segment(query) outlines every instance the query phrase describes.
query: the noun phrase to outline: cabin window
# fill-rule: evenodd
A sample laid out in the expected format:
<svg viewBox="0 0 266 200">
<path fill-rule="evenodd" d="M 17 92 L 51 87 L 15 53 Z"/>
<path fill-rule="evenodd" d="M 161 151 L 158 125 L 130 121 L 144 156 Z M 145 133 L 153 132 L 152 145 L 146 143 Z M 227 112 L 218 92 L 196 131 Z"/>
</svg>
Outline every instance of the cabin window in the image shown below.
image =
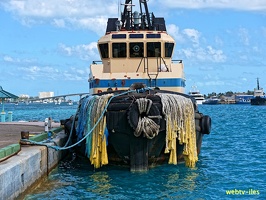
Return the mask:
<svg viewBox="0 0 266 200">
<path fill-rule="evenodd" d="M 174 43 L 165 43 L 165 57 L 172 57 L 173 50 L 174 46 Z"/>
<path fill-rule="evenodd" d="M 148 42 L 147 45 L 147 56 L 150 57 L 161 57 L 161 43 L 159 42 Z"/>
<path fill-rule="evenodd" d="M 130 43 L 130 57 L 143 57 L 144 48 L 143 47 L 143 43 Z"/>
<path fill-rule="evenodd" d="M 159 38 L 161 38 L 161 34 L 147 34 L 146 37 L 150 39 Z"/>
<path fill-rule="evenodd" d="M 108 58 L 109 57 L 108 44 L 109 43 L 104 43 L 106 44 L 99 44 L 99 47 L 102 59 L 103 58 Z"/>
<path fill-rule="evenodd" d="M 113 58 L 119 58 L 126 57 L 126 53 L 127 51 L 126 47 L 126 43 L 113 43 L 112 46 L 112 52 Z"/>
<path fill-rule="evenodd" d="M 130 34 L 129 37 L 132 38 L 143 38 L 143 34 Z"/>
<path fill-rule="evenodd" d="M 113 34 L 112 37 L 112 39 L 122 39 L 126 38 L 126 34 Z"/>
</svg>

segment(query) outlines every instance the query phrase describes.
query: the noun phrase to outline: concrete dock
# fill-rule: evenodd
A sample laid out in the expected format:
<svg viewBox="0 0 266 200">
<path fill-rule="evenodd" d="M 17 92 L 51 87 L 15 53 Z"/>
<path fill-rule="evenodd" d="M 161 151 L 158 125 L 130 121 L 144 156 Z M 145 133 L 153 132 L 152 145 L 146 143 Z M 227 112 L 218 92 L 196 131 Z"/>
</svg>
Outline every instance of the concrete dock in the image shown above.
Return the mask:
<svg viewBox="0 0 266 200">
<path fill-rule="evenodd" d="M 28 191 L 39 183 L 43 178 L 47 177 L 50 171 L 57 166 L 58 162 L 63 158 L 66 151 L 57 151 L 46 146 L 28 145 L 20 145 L 21 131 L 29 131 L 30 135 L 36 136 L 40 139 L 48 134 L 44 132 L 44 122 L 4 122 L 0 124 L 0 155 L 5 156 L 8 152 L 12 150 L 17 153 L 11 154 L 8 158 L 0 159 L 0 200 L 9 200 L 17 198 L 22 194 Z M 54 145 L 54 142 L 60 146 L 63 146 L 67 139 L 67 136 L 59 125 L 61 124 L 52 123 L 53 139 L 52 143 L 45 143 L 50 145 Z"/>
<path fill-rule="evenodd" d="M 1 136 L 0 143 L 0 149 L 7 146 L 11 144 L 19 143 L 19 142 L 21 138 L 21 131 L 28 131 L 33 134 L 37 134 L 45 131 L 44 124 L 44 122 L 0 122 L 0 138 Z M 53 128 L 57 128 L 61 126 L 59 125 L 61 124 L 52 122 L 52 126 Z"/>
</svg>

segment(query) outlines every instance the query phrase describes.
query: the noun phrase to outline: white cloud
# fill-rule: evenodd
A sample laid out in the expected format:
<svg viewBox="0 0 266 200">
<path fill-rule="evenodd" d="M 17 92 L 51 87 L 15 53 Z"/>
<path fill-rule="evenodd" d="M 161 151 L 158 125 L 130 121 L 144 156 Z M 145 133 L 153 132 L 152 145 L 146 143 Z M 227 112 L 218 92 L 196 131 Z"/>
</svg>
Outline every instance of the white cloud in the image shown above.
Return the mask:
<svg viewBox="0 0 266 200">
<path fill-rule="evenodd" d="M 71 68 L 63 72 L 63 76 L 65 77 L 65 80 L 78 81 L 82 80 L 86 80 L 88 77 L 88 73 L 89 75 L 88 71 L 75 68 L 76 67 L 71 67 Z"/>
<path fill-rule="evenodd" d="M 70 0 L 39 0 L 6 0 L 0 4 L 7 10 L 13 12 L 22 17 L 30 16 L 33 17 L 51 18 L 56 17 L 66 17 L 89 16 L 95 16 L 104 15 L 107 13 L 115 14 L 117 11 L 117 1 L 114 0 L 110 1 L 106 1 L 102 0 L 94 1 L 80 0 L 76 1 Z"/>
<path fill-rule="evenodd" d="M 207 48 L 201 48 L 203 47 L 197 48 L 188 48 L 179 50 L 179 54 L 183 54 L 186 58 L 191 60 L 192 61 L 208 62 L 217 63 L 221 63 L 225 62 L 227 58 L 226 55 L 224 55 L 223 51 L 218 49 L 214 49 L 213 47 L 209 46 L 205 47 Z"/>
<path fill-rule="evenodd" d="M 88 29 L 100 34 L 104 32 L 108 16 L 117 16 L 117 0 L 107 1 L 101 0 L 95 1 L 79 0 L 77 1 L 69 0 L 17 0 L 7 0 L 0 3 L 0 7 L 4 7 L 5 10 L 11 12 L 20 20 L 23 25 L 29 26 L 33 24 L 42 23 L 46 21 L 50 22 L 52 25 L 63 28 L 62 27 L 70 26 L 69 28 L 78 26 L 80 28 Z"/>
<path fill-rule="evenodd" d="M 16 64 L 27 63 L 31 63 L 35 61 L 32 59 L 25 59 L 17 58 L 13 56 L 8 55 L 4 55 L 6 56 L 3 56 L 3 61 L 8 63 L 11 64 Z"/>
<path fill-rule="evenodd" d="M 74 18 L 68 19 L 68 22 L 73 26 L 75 26 L 83 29 L 87 29 L 91 30 L 101 36 L 102 35 L 105 33 L 106 26 L 108 17 L 100 16 L 93 18 L 95 17 Z"/>
<path fill-rule="evenodd" d="M 200 35 L 199 31 L 198 31 L 194 29 L 184 29 L 183 31 L 184 35 L 186 35 L 194 44 L 195 45 L 199 45 L 199 41 Z"/>
<path fill-rule="evenodd" d="M 59 44 L 58 48 L 61 53 L 66 55 L 69 56 L 74 56 L 78 57 L 83 60 L 87 60 L 94 59 L 99 57 L 97 47 L 97 43 L 95 42 L 93 42 L 87 45 L 83 44 L 81 45 L 71 46 L 67 46 L 64 44 Z"/>
<path fill-rule="evenodd" d="M 207 53 L 210 55 L 214 62 L 225 62 L 226 58 L 226 56 L 224 55 L 222 50 L 218 50 L 214 49 L 210 46 L 207 46 Z"/>
<path fill-rule="evenodd" d="M 254 1 L 246 0 L 177 0 L 179 1 L 166 0 L 162 1 L 156 0 L 158 3 L 171 9 L 179 8 L 196 9 L 206 8 L 223 9 L 245 10 L 248 11 L 265 11 L 266 9 L 266 1 L 264 0 L 252 0 Z"/>
<path fill-rule="evenodd" d="M 12 57 L 8 56 L 4 56 L 3 60 L 7 62 L 14 62 L 14 59 Z"/>
<path fill-rule="evenodd" d="M 189 59 L 194 61 L 206 61 L 216 63 L 220 63 L 225 62 L 227 58 L 222 50 L 212 47 L 212 45 L 208 45 L 205 47 L 201 44 L 200 44 L 202 39 L 203 41 L 204 39 L 204 44 L 207 43 L 203 37 L 203 39 L 201 38 L 201 34 L 198 30 L 194 29 L 186 29 L 180 30 L 179 27 L 173 24 L 169 24 L 167 28 L 170 35 L 171 35 L 175 38 L 177 43 L 181 43 L 186 45 L 186 47 L 181 49 L 178 49 L 177 51 L 179 55 L 184 56 Z M 222 40 L 218 38 L 216 38 L 216 42 L 222 44 Z"/>
<path fill-rule="evenodd" d="M 68 47 L 64 44 L 59 44 L 59 46 L 60 52 L 61 52 L 66 55 L 68 56 L 72 56 L 73 52 L 72 54 L 72 48 L 70 47 Z"/>
<path fill-rule="evenodd" d="M 223 46 L 223 42 L 224 43 L 222 39 L 220 37 L 216 36 L 215 39 L 215 44 L 219 46 Z"/>
<path fill-rule="evenodd" d="M 187 29 L 180 30 L 180 28 L 174 24 L 171 24 L 167 26 L 167 30 L 170 35 L 175 38 L 176 42 L 178 43 L 182 43 L 190 41 L 191 42 L 196 46 L 199 45 L 201 33 L 197 30 L 195 29 L 191 29 L 187 28 Z M 189 39 L 187 40 L 185 39 Z"/>
<path fill-rule="evenodd" d="M 254 52 L 260 52 L 259 47 L 257 46 L 253 46 L 253 48 L 252 48 Z"/>
<path fill-rule="evenodd" d="M 167 26 L 167 30 L 168 34 L 175 38 L 176 42 L 180 42 L 181 43 L 185 41 L 183 36 L 179 29 L 179 27 L 174 24 L 170 24 L 168 25 Z"/>
<path fill-rule="evenodd" d="M 42 79 L 49 80 L 86 80 L 88 77 L 88 71 L 87 71 L 83 69 L 79 69 L 75 67 L 71 67 L 67 69 L 61 70 L 55 67 L 49 66 L 38 66 L 34 65 L 36 66 L 20 67 L 18 68 L 19 74 L 23 74 L 22 78 L 26 80 L 44 80 Z"/>
<path fill-rule="evenodd" d="M 248 30 L 244 28 L 240 28 L 238 32 L 238 35 L 242 43 L 247 46 L 249 45 L 249 37 Z"/>
<path fill-rule="evenodd" d="M 64 19 L 53 19 L 53 20 L 52 24 L 57 27 L 64 28 L 66 27 L 66 23 Z"/>
</svg>

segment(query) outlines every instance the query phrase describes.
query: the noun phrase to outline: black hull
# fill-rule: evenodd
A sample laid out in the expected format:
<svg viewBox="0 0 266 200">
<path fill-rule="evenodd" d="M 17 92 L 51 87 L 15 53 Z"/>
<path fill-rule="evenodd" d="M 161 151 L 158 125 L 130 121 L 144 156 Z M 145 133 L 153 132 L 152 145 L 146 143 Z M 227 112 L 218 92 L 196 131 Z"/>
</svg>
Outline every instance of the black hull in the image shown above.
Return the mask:
<svg viewBox="0 0 266 200">
<path fill-rule="evenodd" d="M 256 97 L 250 100 L 252 101 L 250 102 L 252 106 L 253 105 L 266 105 L 266 98 L 258 97 Z"/>
<path fill-rule="evenodd" d="M 163 117 L 159 120 L 154 120 L 159 126 L 159 132 L 154 138 L 150 139 L 142 135 L 138 137 L 135 136 L 135 126 L 137 122 L 133 121 L 141 116 L 135 117 L 130 113 L 134 108 L 134 102 L 138 99 L 143 98 L 150 99 L 162 117 L 162 105 L 160 97 L 153 94 L 141 93 L 137 93 L 132 95 L 125 95 L 114 98 L 108 106 L 106 114 L 106 126 L 108 130 L 108 143 L 107 148 L 108 160 L 108 164 L 115 165 L 124 165 L 129 167 L 131 171 L 144 171 L 154 166 L 168 163 L 169 159 L 169 153 L 164 153 L 166 145 L 166 121 Z M 211 126 L 211 121 L 209 117 L 198 112 L 196 103 L 193 98 L 192 98 L 195 114 L 196 140 L 197 154 L 201 153 L 200 152 L 203 136 L 205 134 L 209 134 Z M 176 155 L 177 163 L 181 163 L 184 162 L 183 149 L 185 145 L 180 145 L 178 141 L 176 143 Z M 85 142 L 83 142 L 81 146 L 75 150 L 84 154 L 85 150 Z M 70 123 L 65 125 L 67 132 L 70 132 Z M 72 143 L 76 142 L 77 140 L 74 133 Z M 191 98 L 187 95 L 176 93 L 176 94 Z"/>
</svg>

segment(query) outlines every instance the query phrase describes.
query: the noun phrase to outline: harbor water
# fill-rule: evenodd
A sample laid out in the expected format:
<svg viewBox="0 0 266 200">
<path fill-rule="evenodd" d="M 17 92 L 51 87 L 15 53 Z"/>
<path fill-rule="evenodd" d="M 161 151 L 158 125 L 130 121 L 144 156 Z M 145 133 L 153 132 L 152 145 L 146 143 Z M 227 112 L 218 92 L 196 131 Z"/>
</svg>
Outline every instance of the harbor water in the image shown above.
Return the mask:
<svg viewBox="0 0 266 200">
<path fill-rule="evenodd" d="M 47 179 L 40 184 L 35 190 L 25 196 L 25 199 L 118 199 L 213 199 L 266 199 L 266 120 L 265 116 L 266 110 L 266 106 L 236 105 L 199 105 L 199 111 L 212 117 L 212 134 L 204 136 L 200 155 L 196 167 L 192 169 L 185 167 L 184 164 L 159 166 L 151 169 L 147 172 L 139 173 L 132 173 L 128 169 L 111 166 L 101 168 L 97 170 L 93 170 L 86 159 L 78 157 L 75 161 L 71 162 L 67 160 L 62 161 L 57 168 L 52 171 Z M 13 120 L 44 120 L 47 116 L 57 120 L 68 118 L 76 112 L 77 105 L 43 105 L 18 105 L 21 107 L 6 106 L 7 109 L 13 109 Z"/>
<path fill-rule="evenodd" d="M 60 104 L 60 105 L 52 103 L 28 103 L 30 104 L 22 103 L 17 104 L 9 103 L 5 103 L 4 106 L 5 111 L 7 115 L 6 116 L 6 121 L 8 121 L 8 113 L 12 111 L 12 115 L 13 121 L 44 121 L 46 117 L 47 118 L 50 117 L 56 122 L 60 122 L 61 119 L 65 119 L 71 117 L 69 116 L 74 115 L 78 106 L 77 102 L 76 102 L 72 105 L 68 105 L 67 101 Z"/>
</svg>

